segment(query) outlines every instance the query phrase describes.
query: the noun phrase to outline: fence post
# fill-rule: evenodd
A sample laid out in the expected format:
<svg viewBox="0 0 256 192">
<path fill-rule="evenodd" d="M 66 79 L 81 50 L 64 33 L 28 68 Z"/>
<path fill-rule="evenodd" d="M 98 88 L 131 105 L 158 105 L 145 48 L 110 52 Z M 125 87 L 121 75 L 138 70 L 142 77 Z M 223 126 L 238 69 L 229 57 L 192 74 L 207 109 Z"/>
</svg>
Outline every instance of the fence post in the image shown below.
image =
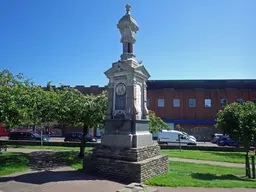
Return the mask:
<svg viewBox="0 0 256 192">
<path fill-rule="evenodd" d="M 252 178 L 255 179 L 255 156 L 254 155 L 250 158 L 252 158 Z"/>
<path fill-rule="evenodd" d="M 42 132 L 43 131 L 41 127 L 41 140 L 40 138 L 41 144 L 41 148 L 43 145 Z"/>
<path fill-rule="evenodd" d="M 181 135 L 179 133 L 179 146 L 181 152 Z"/>
</svg>

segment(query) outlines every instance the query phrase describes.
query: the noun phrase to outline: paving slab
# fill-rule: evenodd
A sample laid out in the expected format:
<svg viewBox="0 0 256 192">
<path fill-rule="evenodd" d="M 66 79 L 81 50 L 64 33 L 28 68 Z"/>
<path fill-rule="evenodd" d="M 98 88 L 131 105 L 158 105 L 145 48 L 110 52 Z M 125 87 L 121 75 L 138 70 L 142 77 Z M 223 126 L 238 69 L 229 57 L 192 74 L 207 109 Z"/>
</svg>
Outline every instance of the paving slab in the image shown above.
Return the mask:
<svg viewBox="0 0 256 192">
<path fill-rule="evenodd" d="M 32 191 L 39 192 L 60 192 L 64 191 L 79 192 L 83 191 L 100 192 L 116 191 L 117 189 L 125 187 L 124 185 L 116 182 L 110 181 L 104 179 L 86 175 L 83 173 L 75 170 L 69 167 L 64 167 L 49 171 L 32 171 L 30 170 L 22 173 L 14 174 L 6 176 L 0 178 L 0 191 L 7 192 L 28 192 Z"/>
</svg>

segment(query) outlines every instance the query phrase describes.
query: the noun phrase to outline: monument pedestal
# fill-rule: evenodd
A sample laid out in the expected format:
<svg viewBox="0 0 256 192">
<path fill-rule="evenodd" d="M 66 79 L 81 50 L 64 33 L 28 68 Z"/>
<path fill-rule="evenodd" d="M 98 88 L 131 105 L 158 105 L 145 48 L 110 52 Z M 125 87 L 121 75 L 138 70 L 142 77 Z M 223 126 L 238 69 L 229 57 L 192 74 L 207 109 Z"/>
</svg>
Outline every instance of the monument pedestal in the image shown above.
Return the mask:
<svg viewBox="0 0 256 192">
<path fill-rule="evenodd" d="M 133 49 L 133 45 L 136 40 L 135 35 L 139 28 L 135 20 L 130 14 L 130 5 L 126 5 L 126 13 L 119 21 L 117 26 L 121 34 L 121 42 L 123 45 L 123 52 L 120 60 L 112 64 L 112 67 L 105 72 L 105 74 L 109 80 L 108 89 L 108 102 L 107 115 L 105 123 L 104 134 L 101 139 L 101 145 L 94 148 L 93 153 L 84 158 L 83 169 L 86 172 L 126 182 L 134 182 L 141 183 L 155 176 L 164 174 L 168 172 L 168 155 L 160 155 L 160 147 L 153 144 L 152 136 L 149 131 L 148 123 L 147 96 L 147 87 L 146 83 L 150 75 L 144 66 L 141 62 L 136 61 Z"/>
<path fill-rule="evenodd" d="M 101 139 L 101 143 L 102 145 L 111 146 L 115 146 L 127 148 L 135 148 L 147 146 L 152 146 L 153 144 L 152 135 L 148 130 L 148 120 L 145 119 L 143 120 L 115 119 L 109 119 L 105 120 L 105 130 L 104 134 Z"/>
<path fill-rule="evenodd" d="M 141 183 L 155 176 L 164 174 L 168 172 L 168 155 L 160 155 L 160 146 L 157 144 L 153 144 L 152 135 L 148 130 L 148 120 L 121 120 L 111 119 L 105 121 L 105 132 L 101 140 L 101 145 L 96 146 L 91 155 L 85 157 L 83 163 L 83 170 L 88 173 L 98 175 L 123 182 L 134 182 Z"/>
<path fill-rule="evenodd" d="M 158 145 L 154 145 L 145 147 L 135 148 L 125 148 L 100 145 L 94 148 L 92 155 L 87 156 L 84 158 L 83 167 L 84 172 L 92 174 L 98 175 L 123 182 L 135 182 L 140 183 L 145 181 L 155 176 L 164 174 L 168 172 L 168 155 L 160 155 L 160 148 Z"/>
</svg>

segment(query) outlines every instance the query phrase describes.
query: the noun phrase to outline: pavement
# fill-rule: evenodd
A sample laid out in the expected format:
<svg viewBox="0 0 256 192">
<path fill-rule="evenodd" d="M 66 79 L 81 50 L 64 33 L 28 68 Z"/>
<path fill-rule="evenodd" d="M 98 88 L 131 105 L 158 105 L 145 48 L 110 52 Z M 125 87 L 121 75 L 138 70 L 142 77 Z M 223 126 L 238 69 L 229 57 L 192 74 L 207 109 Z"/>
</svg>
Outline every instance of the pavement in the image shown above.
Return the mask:
<svg viewBox="0 0 256 192">
<path fill-rule="evenodd" d="M 124 185 L 119 183 L 110 181 L 95 177 L 86 175 L 73 169 L 69 167 L 64 167 L 49 171 L 29 171 L 17 174 L 13 174 L 8 176 L 0 177 L 0 191 L 7 192 L 60 192 L 65 191 L 70 192 L 68 191 L 77 192 L 85 191 L 98 192 L 114 192 L 119 189 L 124 187 Z"/>
<path fill-rule="evenodd" d="M 6 176 L 0 178 L 0 192 L 64 192 L 62 191 L 71 192 L 79 192 L 83 191 L 100 192 L 114 192 L 124 187 L 125 185 L 117 182 L 106 180 L 102 178 L 87 175 L 81 172 L 79 172 L 69 167 L 64 167 L 49 171 L 27 171 L 22 173 L 14 174 Z M 158 187 L 154 187 L 159 189 L 160 192 L 255 192 L 255 189 L 231 188 L 233 189 L 223 188 L 180 188 Z"/>
<path fill-rule="evenodd" d="M 34 149 L 20 148 L 9 148 L 8 147 L 7 152 L 15 152 L 30 153 L 40 151 L 55 151 L 57 150 L 43 149 Z"/>
</svg>

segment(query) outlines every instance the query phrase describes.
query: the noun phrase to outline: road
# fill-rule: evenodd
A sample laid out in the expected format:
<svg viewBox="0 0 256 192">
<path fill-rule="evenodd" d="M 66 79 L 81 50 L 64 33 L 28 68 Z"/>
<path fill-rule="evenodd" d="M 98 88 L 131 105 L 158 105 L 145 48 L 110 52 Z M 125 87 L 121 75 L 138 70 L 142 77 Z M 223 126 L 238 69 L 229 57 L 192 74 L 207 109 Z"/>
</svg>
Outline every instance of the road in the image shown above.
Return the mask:
<svg viewBox="0 0 256 192">
<path fill-rule="evenodd" d="M 210 143 L 212 142 L 197 142 L 197 146 L 211 146 L 209 147 L 214 146 L 218 146 L 215 144 Z M 62 142 L 64 141 L 64 137 L 51 137 L 50 141 L 55 142 Z M 8 137 L 0 137 L 0 140 L 8 140 Z M 102 142 L 101 141 L 101 139 L 98 139 L 98 143 Z M 178 144 L 168 144 L 171 145 L 177 145 L 178 147 Z M 154 142 L 158 142 L 156 141 L 154 140 Z"/>
</svg>

